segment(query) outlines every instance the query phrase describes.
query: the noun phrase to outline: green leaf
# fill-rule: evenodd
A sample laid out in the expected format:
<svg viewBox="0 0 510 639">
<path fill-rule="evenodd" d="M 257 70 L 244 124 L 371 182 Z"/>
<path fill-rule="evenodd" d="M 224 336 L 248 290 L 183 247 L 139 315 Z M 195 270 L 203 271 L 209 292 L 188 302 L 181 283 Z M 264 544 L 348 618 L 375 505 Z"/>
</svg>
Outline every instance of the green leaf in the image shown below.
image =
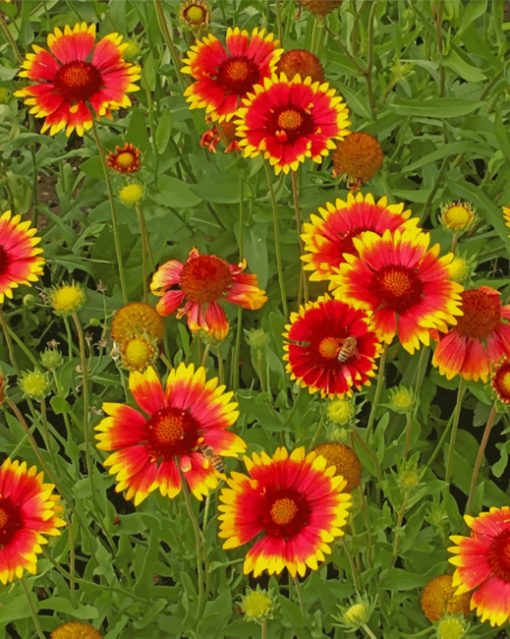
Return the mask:
<svg viewBox="0 0 510 639">
<path fill-rule="evenodd" d="M 479 101 L 469 100 L 458 98 L 441 98 L 439 99 L 416 100 L 395 99 L 391 104 L 391 109 L 399 115 L 428 117 L 440 119 L 459 117 L 464 116 L 475 111 L 483 105 Z"/>
<path fill-rule="evenodd" d="M 157 151 L 160 155 L 164 153 L 168 145 L 172 129 L 172 118 L 170 109 L 164 109 L 160 117 L 157 125 L 155 142 Z"/>
<path fill-rule="evenodd" d="M 51 398 L 50 403 L 52 409 L 57 415 L 69 413 L 71 409 L 70 405 L 65 398 L 59 395 L 56 395 Z"/>
<path fill-rule="evenodd" d="M 185 207 L 188 208 L 194 207 L 201 203 L 202 199 L 196 195 L 190 186 L 181 180 L 168 176 L 161 176 L 159 187 L 159 191 L 153 195 L 153 199 L 159 204 L 163 206 L 169 206 L 173 208 Z"/>
</svg>

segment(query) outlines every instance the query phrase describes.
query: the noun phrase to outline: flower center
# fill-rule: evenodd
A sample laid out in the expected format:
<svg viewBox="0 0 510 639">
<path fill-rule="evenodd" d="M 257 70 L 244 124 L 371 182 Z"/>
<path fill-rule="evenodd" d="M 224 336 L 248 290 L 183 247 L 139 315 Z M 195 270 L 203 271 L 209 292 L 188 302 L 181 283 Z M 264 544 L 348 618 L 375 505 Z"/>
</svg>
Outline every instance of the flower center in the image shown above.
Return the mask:
<svg viewBox="0 0 510 639">
<path fill-rule="evenodd" d="M 135 162 L 135 158 L 132 153 L 128 152 L 122 152 L 117 156 L 116 160 L 119 165 L 123 168 L 129 168 L 134 165 Z"/>
<path fill-rule="evenodd" d="M 249 91 L 259 79 L 260 75 L 257 65 L 245 56 L 233 56 L 222 62 L 218 70 L 217 81 L 223 88 L 228 95 L 237 94 L 243 94 Z"/>
<path fill-rule="evenodd" d="M 171 458 L 178 455 L 190 454 L 196 446 L 199 438 L 198 432 L 199 428 L 198 424 L 188 412 L 170 407 L 161 410 L 154 414 L 147 423 L 148 435 L 149 442 L 152 446 L 153 450 L 154 459 L 166 458 Z"/>
<path fill-rule="evenodd" d="M 478 339 L 488 337 L 499 324 L 501 317 L 500 308 L 501 308 L 499 295 L 494 291 L 489 292 L 480 289 L 476 290 L 470 290 L 462 292 L 462 308 L 464 315 L 458 318 L 456 329 L 461 336 L 469 337 Z"/>
<path fill-rule="evenodd" d="M 328 359 L 333 359 L 337 357 L 340 350 L 339 340 L 334 337 L 326 337 L 321 340 L 318 346 L 319 353 L 323 358 Z"/>
<path fill-rule="evenodd" d="M 303 118 L 299 111 L 292 109 L 286 109 L 278 114 L 278 124 L 279 128 L 286 130 L 293 130 L 298 129 L 302 126 L 303 122 Z"/>
<path fill-rule="evenodd" d="M 100 89 L 103 83 L 101 73 L 93 64 L 82 61 L 72 61 L 61 66 L 55 77 L 54 84 L 59 93 L 66 99 L 72 102 L 87 100 Z"/>
<path fill-rule="evenodd" d="M 403 313 L 420 301 L 422 294 L 422 287 L 420 282 L 414 272 L 410 269 L 406 267 L 396 266 L 389 266 L 374 274 L 373 281 L 373 287 L 377 293 L 390 308 L 399 313 Z"/>
<path fill-rule="evenodd" d="M 184 15 L 185 19 L 190 21 L 190 22 L 199 24 L 203 22 L 205 17 L 205 12 L 203 8 L 198 5 L 191 5 L 185 10 Z"/>
<path fill-rule="evenodd" d="M 509 584 L 510 584 L 510 530 L 503 530 L 492 542 L 489 549 L 489 560 L 493 573 L 502 580 Z"/>
<path fill-rule="evenodd" d="M 16 507 L 11 504 L 9 500 L 0 497 L 0 549 L 4 548 L 12 539 L 18 529 L 20 529 L 22 525 L 20 516 Z"/>
<path fill-rule="evenodd" d="M 470 221 L 472 216 L 471 212 L 464 207 L 456 205 L 447 209 L 445 213 L 445 217 L 448 223 L 452 225 L 462 227 Z"/>
<path fill-rule="evenodd" d="M 4 274 L 8 270 L 9 262 L 9 257 L 7 252 L 1 245 L 0 247 L 0 276 Z"/>
<path fill-rule="evenodd" d="M 272 121 L 269 126 L 274 130 L 276 138 L 281 142 L 294 142 L 297 138 L 308 135 L 313 129 L 313 121 L 311 115 L 299 107 L 288 106 L 280 110 L 276 111 L 271 115 Z"/>
<path fill-rule="evenodd" d="M 182 270 L 180 286 L 182 290 L 191 302 L 202 303 L 210 302 L 221 299 L 232 283 L 232 275 L 228 264 L 222 259 L 215 256 L 205 255 L 192 258 L 186 262 Z"/>
<path fill-rule="evenodd" d="M 299 493 L 295 491 L 277 486 L 277 487 L 267 489 L 264 510 L 260 518 L 261 525 L 269 536 L 288 539 L 293 537 L 301 531 L 303 527 L 307 525 L 310 517 L 310 506 L 304 497 Z"/>
</svg>

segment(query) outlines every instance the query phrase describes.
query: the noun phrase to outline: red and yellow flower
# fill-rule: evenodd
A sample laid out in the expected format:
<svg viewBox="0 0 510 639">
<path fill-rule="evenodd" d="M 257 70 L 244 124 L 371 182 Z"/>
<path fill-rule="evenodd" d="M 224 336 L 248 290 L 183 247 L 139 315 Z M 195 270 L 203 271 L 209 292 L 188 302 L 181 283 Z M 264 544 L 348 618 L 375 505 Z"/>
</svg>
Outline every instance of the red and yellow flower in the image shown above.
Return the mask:
<svg viewBox="0 0 510 639">
<path fill-rule="evenodd" d="M 104 403 L 103 410 L 107 415 L 96 428 L 99 449 L 112 452 L 104 462 L 110 473 L 116 476 L 116 492 L 126 491 L 125 498 L 138 505 L 157 488 L 163 496 L 173 498 L 181 491 L 182 477 L 199 500 L 218 484 L 219 474 L 210 462 L 210 455 L 235 456 L 245 451 L 245 443 L 241 438 L 228 430 L 238 417 L 237 403 L 231 401 L 234 393 L 225 391 L 225 386 L 218 385 L 218 378 L 206 380 L 205 368 L 181 364 L 170 372 L 164 389 L 153 367 L 148 367 L 143 373 L 131 372 L 129 379 L 129 388 L 140 410 L 118 403 Z"/>
<path fill-rule="evenodd" d="M 482 622 L 489 621 L 492 627 L 504 625 L 510 619 L 510 507 L 506 506 L 499 508 L 491 508 L 490 511 L 481 513 L 478 517 L 464 516 L 465 520 L 471 530 L 470 537 L 456 536 L 449 537 L 455 545 L 447 550 L 455 555 L 448 560 L 457 567 L 453 577 L 453 584 L 456 588 L 456 595 L 472 591 L 470 606 L 480 618 Z"/>
<path fill-rule="evenodd" d="M 26 462 L 13 461 L 6 459 L 0 468 L 0 583 L 5 584 L 23 576 L 24 572 L 36 573 L 37 555 L 42 552 L 41 546 L 48 543 L 47 536 L 60 536 L 59 528 L 66 524 L 60 517 L 62 510 L 59 496 L 53 492 L 54 485 L 44 483 L 42 473 L 38 473 L 35 466 L 28 468 Z"/>
<path fill-rule="evenodd" d="M 252 157 L 262 154 L 274 168 L 276 173 L 295 171 L 307 157 L 318 163 L 336 147 L 335 140 L 340 140 L 349 134 L 349 112 L 341 96 L 326 83 L 313 82 L 309 76 L 304 79 L 297 75 L 289 81 L 284 73 L 256 85 L 243 102 L 243 108 L 239 109 L 239 116 L 237 134 L 241 138 L 240 145 L 246 157 Z"/>
<path fill-rule="evenodd" d="M 274 72 L 282 50 L 277 48 L 279 43 L 272 34 L 265 35 L 265 29 L 254 28 L 251 34 L 236 27 L 227 29 L 226 47 L 216 37 L 210 34 L 191 47 L 184 61 L 185 65 L 181 71 L 192 76 L 194 82 L 186 89 L 184 94 L 191 108 L 204 108 L 212 120 L 229 120 L 236 114 L 243 98 L 252 90 L 255 84 L 263 82 L 265 78 L 270 78 Z"/>
<path fill-rule="evenodd" d="M 331 552 L 330 543 L 342 535 L 351 505 L 351 495 L 343 491 L 346 483 L 342 476 L 336 476 L 334 466 L 328 467 L 326 459 L 314 452 L 306 453 L 302 446 L 289 454 L 285 448 L 278 448 L 271 459 L 265 452 L 244 458 L 248 474 L 234 472 L 227 480 L 229 487 L 222 490 L 220 495 L 219 518 L 221 522 L 219 537 L 226 540 L 222 546 L 227 549 L 235 548 L 257 539 L 246 555 L 243 568 L 245 574 L 252 572 L 255 578 L 265 570 L 270 574 L 279 574 L 286 568 L 292 576 L 304 575 L 308 568 L 316 570 L 327 554 Z"/>
<path fill-rule="evenodd" d="M 181 6 L 179 12 L 180 19 L 188 25 L 191 29 L 195 29 L 197 30 L 206 28 L 208 26 L 210 18 L 210 10 L 207 4 L 201 0 L 186 0 Z"/>
<path fill-rule="evenodd" d="M 225 145 L 224 153 L 230 153 L 239 149 L 239 142 L 236 133 L 236 124 L 232 121 L 227 122 L 225 121 L 214 125 L 203 133 L 200 139 L 200 145 L 205 148 L 207 148 L 209 152 L 216 153 L 216 148 L 221 141 Z"/>
<path fill-rule="evenodd" d="M 128 93 L 139 90 L 134 82 L 140 78 L 140 68 L 124 60 L 123 53 L 128 44 L 122 44 L 122 37 L 116 33 L 108 34 L 96 43 L 96 26 L 81 22 L 72 27 L 65 26 L 64 31 L 57 27 L 47 38 L 49 51 L 37 45 L 33 45 L 34 53 L 28 53 L 22 65 L 21 77 L 28 79 L 34 83 L 17 91 L 15 95 L 22 98 L 30 108 L 30 113 L 45 120 L 40 132 L 48 131 L 53 135 L 64 129 L 69 136 L 74 130 L 81 136 L 92 127 L 94 116 L 106 116 L 110 111 L 132 105 Z"/>
<path fill-rule="evenodd" d="M 382 197 L 376 203 L 372 194 L 349 194 L 346 201 L 338 199 L 333 203 L 329 202 L 318 209 L 318 214 L 311 214 L 309 223 L 304 223 L 302 236 L 305 253 L 301 258 L 305 264 L 304 269 L 312 272 L 310 276 L 311 281 L 328 280 L 333 276 L 341 263 L 345 261 L 344 253 L 356 254 L 353 239 L 359 236 L 362 232 L 369 231 L 382 235 L 386 230 L 392 231 L 418 225 L 417 217 L 407 221 L 412 213 L 409 209 L 404 210 L 404 204 L 388 204 L 386 197 Z"/>
<path fill-rule="evenodd" d="M 162 298 L 155 308 L 164 317 L 177 311 L 177 318 L 187 316 L 188 327 L 192 332 L 203 331 L 218 341 L 224 339 L 228 332 L 229 324 L 220 302 L 229 302 L 248 309 L 256 310 L 262 307 L 267 300 L 265 293 L 258 286 L 257 275 L 243 273 L 247 266 L 244 260 L 235 266 L 214 255 L 201 255 L 195 247 L 190 252 L 185 263 L 175 260 L 168 261 L 158 268 L 151 281 L 151 291 Z"/>
<path fill-rule="evenodd" d="M 140 150 L 131 143 L 127 143 L 122 146 L 116 145 L 115 150 L 108 153 L 106 157 L 106 163 L 109 168 L 120 173 L 133 173 L 139 171 L 141 166 L 140 154 Z"/>
<path fill-rule="evenodd" d="M 506 358 L 498 364 L 492 377 L 492 386 L 497 397 L 500 401 L 506 404 L 510 404 L 510 359 Z"/>
<path fill-rule="evenodd" d="M 21 221 L 21 216 L 17 215 L 13 216 L 9 210 L 0 215 L 0 304 L 4 301 L 5 297 L 12 298 L 14 289 L 23 284 L 30 284 L 38 280 L 42 274 L 45 261 L 42 255 L 42 249 L 37 247 L 42 238 L 36 236 L 36 229 L 32 227 L 29 221 Z"/>
<path fill-rule="evenodd" d="M 438 243 L 429 249 L 430 235 L 415 228 L 393 231 L 387 230 L 380 236 L 372 232 L 366 232 L 352 240 L 357 254 L 344 254 L 345 262 L 340 264 L 338 274 L 332 278 L 331 283 L 335 296 L 344 300 L 353 306 L 372 313 L 374 329 L 381 340 L 389 344 L 397 334 L 403 347 L 411 354 L 423 344 L 430 344 L 430 329 L 448 330 L 448 324 L 456 324 L 456 316 L 461 315 L 460 305 L 462 286 L 450 279 L 448 267 L 454 256 L 450 253 L 439 258 L 440 247 Z"/>
<path fill-rule="evenodd" d="M 299 312 L 292 313 L 284 335 L 284 359 L 287 363 L 286 369 L 301 387 L 307 388 L 311 393 L 320 392 L 322 396 L 352 394 L 352 390 L 370 384 L 370 378 L 374 376 L 377 365 L 376 361 L 381 349 L 379 340 L 370 326 L 368 316 L 364 311 L 355 309 L 338 300 L 332 300 L 326 295 L 300 307 Z"/>
<path fill-rule="evenodd" d="M 499 292 L 491 287 L 482 286 L 477 289 L 465 290 L 461 295 L 461 308 L 463 315 L 457 321 L 457 325 L 444 332 L 436 332 L 434 337 L 438 340 L 432 362 L 448 380 L 457 375 L 461 375 L 464 379 L 477 381 L 479 379 L 486 382 L 489 376 L 491 365 L 510 355 L 510 305 L 502 306 Z"/>
</svg>

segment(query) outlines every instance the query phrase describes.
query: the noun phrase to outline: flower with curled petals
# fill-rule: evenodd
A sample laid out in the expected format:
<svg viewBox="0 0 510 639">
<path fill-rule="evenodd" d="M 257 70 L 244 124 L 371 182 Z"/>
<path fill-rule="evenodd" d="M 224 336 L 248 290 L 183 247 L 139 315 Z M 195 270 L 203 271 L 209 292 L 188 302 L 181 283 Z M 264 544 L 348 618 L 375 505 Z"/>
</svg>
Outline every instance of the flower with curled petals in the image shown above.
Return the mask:
<svg viewBox="0 0 510 639">
<path fill-rule="evenodd" d="M 452 583 L 456 590 L 457 595 L 472 591 L 470 606 L 480 618 L 482 622 L 489 621 L 492 626 L 503 626 L 510 618 L 510 507 L 505 506 L 500 508 L 493 507 L 487 512 L 480 513 L 478 517 L 467 516 L 463 517 L 471 530 L 470 536 L 450 536 L 451 541 L 456 544 L 448 549 L 454 556 L 448 560 L 456 567 Z"/>
<path fill-rule="evenodd" d="M 335 466 L 328 467 L 326 459 L 314 452 L 306 453 L 302 446 L 289 454 L 285 448 L 278 448 L 271 459 L 265 452 L 244 458 L 248 474 L 235 472 L 227 479 L 228 487 L 221 490 L 219 512 L 220 528 L 219 537 L 225 540 L 223 547 L 228 550 L 256 540 L 246 555 L 243 567 L 244 574 L 252 572 L 255 578 L 266 570 L 270 574 L 279 574 L 286 568 L 292 577 L 304 575 L 308 569 L 317 570 L 319 565 L 331 551 L 330 542 L 343 535 L 351 504 L 351 495 L 343 491 L 346 483 L 343 477 L 335 475 Z"/>
<path fill-rule="evenodd" d="M 457 321 L 457 325 L 446 331 L 433 333 L 437 342 L 432 361 L 441 374 L 451 379 L 457 374 L 468 380 L 480 380 L 487 382 L 492 365 L 506 356 L 510 356 L 510 305 L 502 305 L 499 292 L 491 287 L 481 286 L 476 289 L 468 289 L 461 293 L 461 308 L 463 315 Z"/>
<path fill-rule="evenodd" d="M 143 373 L 131 372 L 128 385 L 139 410 L 124 404 L 103 403 L 103 410 L 107 415 L 96 428 L 99 449 L 112 452 L 104 462 L 110 473 L 116 476 L 116 492 L 126 491 L 125 498 L 138 505 L 153 491 L 158 489 L 163 496 L 173 498 L 181 491 L 181 478 L 185 479 L 194 495 L 199 499 L 217 486 L 220 475 L 203 451 L 207 448 L 209 453 L 220 456 L 236 456 L 245 450 L 244 440 L 228 430 L 238 417 L 237 403 L 232 402 L 233 392 L 225 392 L 225 386 L 218 385 L 218 378 L 206 380 L 205 368 L 182 364 L 170 371 L 165 388 L 152 367 L 148 367 Z"/>
<path fill-rule="evenodd" d="M 29 285 L 38 280 L 42 274 L 45 261 L 42 255 L 43 251 L 37 245 L 42 239 L 36 235 L 36 229 L 32 227 L 30 221 L 21 221 L 21 216 L 17 215 L 13 216 L 9 210 L 0 215 L 0 303 L 3 303 L 4 299 L 13 297 L 13 290 L 21 285 Z"/>
<path fill-rule="evenodd" d="M 301 387 L 308 388 L 310 393 L 320 392 L 321 396 L 352 395 L 352 390 L 370 384 L 370 378 L 374 376 L 377 365 L 376 360 L 381 350 L 379 340 L 370 326 L 368 316 L 364 311 L 355 309 L 338 300 L 332 300 L 326 295 L 301 307 L 297 313 L 292 313 L 284 334 L 284 359 L 287 363 L 286 369 Z"/>
<path fill-rule="evenodd" d="M 454 256 L 450 253 L 441 257 L 439 243 L 429 248 L 430 235 L 414 228 L 393 231 L 387 230 L 380 236 L 372 232 L 366 232 L 353 239 L 356 254 L 344 254 L 345 262 L 340 264 L 337 275 L 333 276 L 330 287 L 334 290 L 334 296 L 373 314 L 373 327 L 380 339 L 389 344 L 396 335 L 404 348 L 411 354 L 423 344 L 430 344 L 430 329 L 448 330 L 448 324 L 456 324 L 456 316 L 461 315 L 460 304 L 460 293 L 463 289 L 461 285 L 451 280 L 448 267 Z"/>
<path fill-rule="evenodd" d="M 57 536 L 61 534 L 59 530 L 66 522 L 60 518 L 62 510 L 59 496 L 53 492 L 54 485 L 44 483 L 43 473 L 38 473 L 35 465 L 29 468 L 26 462 L 13 461 L 6 459 L 0 467 L 0 581 L 3 585 L 22 577 L 25 571 L 36 574 L 37 555 L 42 552 L 41 546 L 48 543 L 47 536 Z"/>
<path fill-rule="evenodd" d="M 224 311 L 220 303 L 226 301 L 251 310 L 260 309 L 267 300 L 265 293 L 258 286 L 257 275 L 244 273 L 246 266 L 245 260 L 235 266 L 214 255 L 201 255 L 197 249 L 192 249 L 185 263 L 175 260 L 168 261 L 158 268 L 151 281 L 151 291 L 162 298 L 155 308 L 164 317 L 177 311 L 177 318 L 187 316 L 188 328 L 193 332 L 203 331 L 218 341 L 224 339 L 228 332 L 229 324 Z"/>
<path fill-rule="evenodd" d="M 370 193 L 364 195 L 359 192 L 355 195 L 348 193 L 346 201 L 338 199 L 334 203 L 328 202 L 318 209 L 318 214 L 311 214 L 309 223 L 304 223 L 302 236 L 305 254 L 301 258 L 305 264 L 304 269 L 312 272 L 310 276 L 310 281 L 328 280 L 336 271 L 339 265 L 345 261 L 344 253 L 356 254 L 353 239 L 359 236 L 362 232 L 369 231 L 382 235 L 384 231 L 418 226 L 418 218 L 410 218 L 411 211 L 404 208 L 404 204 L 388 204 L 386 196 L 376 202 Z"/>
<path fill-rule="evenodd" d="M 349 112 L 340 95 L 326 83 L 313 82 L 309 76 L 302 80 L 298 74 L 289 81 L 284 73 L 257 84 L 243 101 L 243 107 L 239 109 L 237 134 L 240 138 L 239 144 L 246 158 L 261 155 L 274 167 L 275 173 L 295 171 L 308 157 L 319 164 L 336 146 L 335 140 L 339 140 L 348 135 Z"/>
<path fill-rule="evenodd" d="M 214 121 L 230 120 L 237 112 L 243 98 L 252 90 L 254 85 L 262 82 L 273 74 L 282 50 L 277 48 L 279 44 L 272 34 L 265 34 L 265 30 L 256 28 L 250 34 L 245 30 L 228 27 L 225 46 L 214 36 L 210 34 L 191 47 L 184 61 L 185 65 L 181 71 L 192 76 L 194 82 L 185 90 L 184 94 L 191 108 L 205 108 L 208 116 Z"/>
<path fill-rule="evenodd" d="M 117 172 L 122 173 L 133 173 L 139 171 L 141 166 L 140 155 L 140 150 L 131 143 L 126 143 L 122 146 L 116 145 L 115 150 L 109 151 L 106 157 L 106 163 L 108 167 Z"/>
<path fill-rule="evenodd" d="M 34 53 L 27 53 L 19 76 L 28 79 L 33 83 L 15 92 L 30 108 L 30 113 L 45 120 L 40 132 L 48 131 L 52 136 L 64 128 L 67 136 L 74 131 L 80 136 L 92 127 L 94 117 L 106 115 L 113 110 L 132 105 L 128 93 L 139 90 L 135 83 L 140 77 L 140 67 L 124 61 L 124 51 L 128 45 L 122 43 L 122 37 L 116 33 L 110 33 L 96 43 L 96 26 L 81 22 L 71 28 L 66 25 L 63 32 L 58 26 L 47 38 L 48 50 L 33 44 Z"/>
</svg>

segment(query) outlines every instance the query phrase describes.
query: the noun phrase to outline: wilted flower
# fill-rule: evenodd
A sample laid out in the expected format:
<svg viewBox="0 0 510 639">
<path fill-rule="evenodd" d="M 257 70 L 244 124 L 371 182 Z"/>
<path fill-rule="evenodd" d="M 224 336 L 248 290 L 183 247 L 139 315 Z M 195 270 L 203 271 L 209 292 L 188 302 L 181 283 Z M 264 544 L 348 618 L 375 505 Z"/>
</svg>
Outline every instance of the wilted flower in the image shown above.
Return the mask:
<svg viewBox="0 0 510 639">
<path fill-rule="evenodd" d="M 361 465 L 357 455 L 351 448 L 341 443 L 334 443 L 328 442 L 316 446 L 314 450 L 317 454 L 321 455 L 326 458 L 329 466 L 335 466 L 335 475 L 341 475 L 347 482 L 345 489 L 349 493 L 356 489 L 361 483 Z"/>
<path fill-rule="evenodd" d="M 363 184 L 368 181 L 378 172 L 382 165 L 384 159 L 384 155 L 381 147 L 377 139 L 373 136 L 367 133 L 361 132 L 354 132 L 349 135 L 343 140 L 339 142 L 333 154 L 334 177 L 343 175 L 347 176 L 350 188 L 358 188 Z"/>
<path fill-rule="evenodd" d="M 343 0 L 298 0 L 300 5 L 315 15 L 320 16 L 324 16 L 331 12 L 340 6 Z"/>
<path fill-rule="evenodd" d="M 452 585 L 452 575 L 441 575 L 430 580 L 423 589 L 420 600 L 422 611 L 429 621 L 435 622 L 446 615 L 462 614 L 468 617 L 469 611 L 470 594 L 466 593 L 460 596 L 455 595 L 455 589 Z"/>
<path fill-rule="evenodd" d="M 163 320 L 156 310 L 151 306 L 142 302 L 130 302 L 117 310 L 112 319 L 111 328 L 111 335 L 113 340 L 119 344 L 123 344 L 130 338 L 143 335 L 144 333 L 158 340 L 159 341 L 163 339 L 164 331 L 164 325 Z"/>
</svg>

